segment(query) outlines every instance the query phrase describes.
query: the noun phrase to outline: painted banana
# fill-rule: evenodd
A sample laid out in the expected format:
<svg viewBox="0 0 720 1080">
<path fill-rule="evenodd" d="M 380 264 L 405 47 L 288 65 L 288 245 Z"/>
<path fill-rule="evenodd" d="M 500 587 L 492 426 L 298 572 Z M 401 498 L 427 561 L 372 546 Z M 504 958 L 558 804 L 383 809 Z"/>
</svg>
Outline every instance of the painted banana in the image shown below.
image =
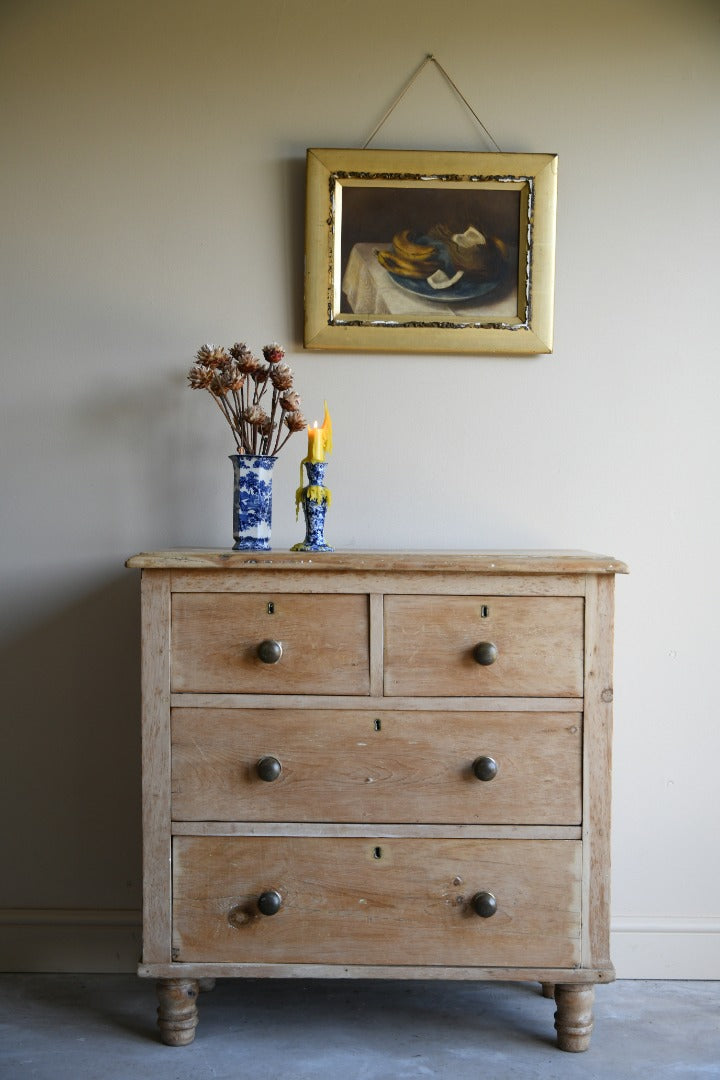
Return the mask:
<svg viewBox="0 0 720 1080">
<path fill-rule="evenodd" d="M 438 265 L 436 259 L 414 259 L 402 258 L 390 251 L 377 251 L 377 259 L 383 267 L 391 273 L 404 277 L 419 278 L 426 278 L 436 270 Z"/>
<path fill-rule="evenodd" d="M 435 255 L 435 249 L 433 245 L 423 244 L 416 243 L 410 239 L 410 231 L 406 229 L 399 232 L 393 238 L 393 247 L 396 254 L 399 258 L 412 261 L 419 260 L 426 260 Z"/>
</svg>

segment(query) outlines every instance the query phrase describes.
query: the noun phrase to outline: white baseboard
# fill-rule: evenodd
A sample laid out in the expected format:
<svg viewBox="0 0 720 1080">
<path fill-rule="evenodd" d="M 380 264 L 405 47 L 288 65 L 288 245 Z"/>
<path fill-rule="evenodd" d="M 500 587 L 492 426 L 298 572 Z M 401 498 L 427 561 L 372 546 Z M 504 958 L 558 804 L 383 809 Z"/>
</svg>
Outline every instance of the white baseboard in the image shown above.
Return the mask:
<svg viewBox="0 0 720 1080">
<path fill-rule="evenodd" d="M 141 951 L 141 914 L 134 910 L 26 909 L 0 909 L 0 972 L 84 972 L 112 973 L 135 972 Z M 617 916 L 612 921 L 612 957 L 619 979 L 641 979 L 720 980 L 720 918 Z"/>
<path fill-rule="evenodd" d="M 720 917 L 699 918 L 679 917 L 616 916 L 612 919 L 611 936 L 611 956 L 619 979 L 634 979 L 720 980 Z"/>
</svg>

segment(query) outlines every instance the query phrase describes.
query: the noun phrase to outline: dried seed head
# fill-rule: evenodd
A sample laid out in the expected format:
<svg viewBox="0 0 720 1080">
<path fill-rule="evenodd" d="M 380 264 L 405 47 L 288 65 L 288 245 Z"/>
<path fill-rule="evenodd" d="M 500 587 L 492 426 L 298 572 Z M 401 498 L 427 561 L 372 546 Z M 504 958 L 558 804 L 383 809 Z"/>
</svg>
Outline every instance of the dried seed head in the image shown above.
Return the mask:
<svg viewBox="0 0 720 1080">
<path fill-rule="evenodd" d="M 210 344 L 205 344 L 199 348 L 196 357 L 198 362 L 211 368 L 215 368 L 223 364 L 229 359 L 228 355 L 223 347 Z"/>
<path fill-rule="evenodd" d="M 242 415 L 244 420 L 253 426 L 260 428 L 270 420 L 267 414 L 259 405 L 254 405 L 245 409 Z"/>
<path fill-rule="evenodd" d="M 283 411 L 295 411 L 299 410 L 301 403 L 301 398 L 296 392 L 292 391 L 284 394 L 279 400 L 280 405 Z"/>
<path fill-rule="evenodd" d="M 283 349 L 276 342 L 262 347 L 262 351 L 266 361 L 271 365 L 279 363 L 284 359 L 285 353 Z"/>
<path fill-rule="evenodd" d="M 285 364 L 279 363 L 270 367 L 269 372 L 270 378 L 275 388 L 281 391 L 285 391 L 291 389 L 293 382 L 293 374 L 291 368 Z"/>
<path fill-rule="evenodd" d="M 241 373 L 238 365 L 235 360 L 230 360 L 224 371 L 224 380 L 228 389 L 234 391 L 239 391 L 244 384 L 246 376 Z"/>
<path fill-rule="evenodd" d="M 241 347 L 245 350 L 234 357 L 241 373 L 246 374 L 254 374 L 263 367 L 263 363 L 248 350 Z"/>
<path fill-rule="evenodd" d="M 257 368 L 250 373 L 253 380 L 257 383 L 266 383 L 267 381 L 270 368 L 257 359 Z"/>
<path fill-rule="evenodd" d="M 284 421 L 291 432 L 298 432 L 304 430 L 307 426 L 307 422 L 304 416 L 298 411 L 289 411 L 284 414 Z"/>
<path fill-rule="evenodd" d="M 195 363 L 190 370 L 187 377 L 191 388 L 196 389 L 208 389 L 210 385 L 213 375 L 213 370 L 200 363 Z"/>
<path fill-rule="evenodd" d="M 230 355 L 236 360 L 241 360 L 245 355 L 250 355 L 250 351 L 244 343 L 237 342 L 228 349 Z"/>
<path fill-rule="evenodd" d="M 217 396 L 223 396 L 227 394 L 229 388 L 226 381 L 226 375 L 224 371 L 219 369 L 212 372 L 209 388 L 212 393 Z"/>
</svg>

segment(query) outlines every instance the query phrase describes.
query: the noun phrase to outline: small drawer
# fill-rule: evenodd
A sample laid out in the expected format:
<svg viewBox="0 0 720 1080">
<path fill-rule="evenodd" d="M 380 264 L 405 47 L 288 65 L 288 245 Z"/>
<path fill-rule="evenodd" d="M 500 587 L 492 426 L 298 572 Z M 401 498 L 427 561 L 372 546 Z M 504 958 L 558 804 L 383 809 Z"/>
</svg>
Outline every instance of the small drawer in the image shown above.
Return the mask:
<svg viewBox="0 0 720 1080">
<path fill-rule="evenodd" d="M 175 821 L 358 822 L 579 825 L 581 821 L 581 775 L 582 719 L 579 713 L 388 712 L 274 709 L 252 710 L 179 708 L 172 710 L 172 816 Z"/>
<path fill-rule="evenodd" d="M 367 595 L 196 593 L 174 593 L 172 597 L 171 652 L 171 689 L 176 692 L 367 695 L 369 691 L 369 604 Z M 259 653 L 263 642 L 271 644 L 263 660 Z M 279 645 L 282 649 L 273 653 L 272 643 Z"/>
<path fill-rule="evenodd" d="M 584 605 L 582 597 L 479 597 L 386 595 L 384 605 L 385 694 L 389 696 L 415 695 L 440 696 L 518 696 L 583 697 Z"/>
<path fill-rule="evenodd" d="M 180 962 L 356 964 L 390 964 L 569 967 L 580 964 L 581 842 L 545 840 L 451 840 L 289 837 L 175 837 L 173 867 L 173 958 Z"/>
</svg>

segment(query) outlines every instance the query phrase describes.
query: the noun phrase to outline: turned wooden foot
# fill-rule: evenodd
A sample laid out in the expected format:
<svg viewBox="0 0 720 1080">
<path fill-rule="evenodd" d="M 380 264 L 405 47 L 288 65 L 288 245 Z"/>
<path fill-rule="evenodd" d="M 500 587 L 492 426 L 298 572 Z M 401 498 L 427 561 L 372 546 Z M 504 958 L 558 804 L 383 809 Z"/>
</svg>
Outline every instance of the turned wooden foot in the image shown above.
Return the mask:
<svg viewBox="0 0 720 1080">
<path fill-rule="evenodd" d="M 184 1046 L 193 1042 L 198 1021 L 197 1007 L 198 981 L 191 979 L 164 979 L 157 982 L 156 991 L 159 1004 L 158 1009 L 158 1024 L 161 1040 L 164 1044 L 172 1046 Z"/>
<path fill-rule="evenodd" d="M 560 984 L 555 986 L 555 999 L 557 1007 L 555 1015 L 555 1026 L 557 1033 L 557 1044 L 561 1050 L 571 1052 L 581 1052 L 588 1049 L 593 1028 L 593 1020 L 594 984 Z"/>
<path fill-rule="evenodd" d="M 544 982 L 540 984 L 542 989 L 542 994 L 544 998 L 553 999 L 555 995 L 555 984 L 553 983 Z"/>
</svg>

